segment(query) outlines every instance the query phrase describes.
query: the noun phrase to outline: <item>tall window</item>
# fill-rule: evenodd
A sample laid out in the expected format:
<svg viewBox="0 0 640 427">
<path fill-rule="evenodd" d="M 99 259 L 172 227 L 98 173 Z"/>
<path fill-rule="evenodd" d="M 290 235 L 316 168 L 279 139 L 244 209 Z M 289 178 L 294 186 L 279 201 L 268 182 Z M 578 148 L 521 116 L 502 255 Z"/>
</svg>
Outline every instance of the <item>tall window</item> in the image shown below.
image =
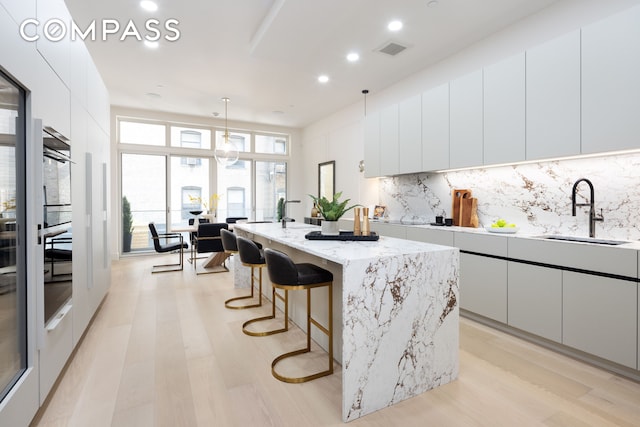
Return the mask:
<svg viewBox="0 0 640 427">
<path fill-rule="evenodd" d="M 118 122 L 118 138 L 121 154 L 122 196 L 126 196 L 133 218 L 131 252 L 153 250 L 152 243 L 148 236 L 148 223 L 153 220 L 160 231 L 185 229 L 197 211 L 214 213 L 220 222 L 231 216 L 242 216 L 257 220 L 276 220 L 276 209 L 279 198 L 286 197 L 286 162 L 289 151 L 289 136 L 284 134 L 229 130 L 230 138 L 240 153 L 240 160 L 234 164 L 223 168 L 214 160 L 212 151 L 213 143 L 223 138 L 224 130 L 196 124 L 190 125 L 141 119 L 121 118 Z"/>
<path fill-rule="evenodd" d="M 171 206 L 170 210 L 171 218 L 171 229 L 187 227 L 188 223 L 188 219 L 196 217 L 191 211 L 201 211 L 205 212 L 211 208 L 210 203 L 209 169 L 210 163 L 208 158 L 193 157 L 171 156 L 170 187 L 170 194 Z"/>
<path fill-rule="evenodd" d="M 127 198 L 130 205 L 132 221 L 131 251 L 146 251 L 153 248 L 153 244 L 149 230 L 148 223 L 154 222 L 159 233 L 167 232 L 166 221 L 166 157 L 162 155 L 147 155 L 123 153 L 121 157 L 122 181 L 122 196 Z M 123 230 L 123 242 L 125 237 L 127 230 Z"/>
<path fill-rule="evenodd" d="M 27 340 L 26 319 L 26 245 L 25 154 L 25 93 L 20 87 L 0 72 L 0 158 L 0 402 L 5 397 L 26 367 L 26 344 Z"/>
</svg>

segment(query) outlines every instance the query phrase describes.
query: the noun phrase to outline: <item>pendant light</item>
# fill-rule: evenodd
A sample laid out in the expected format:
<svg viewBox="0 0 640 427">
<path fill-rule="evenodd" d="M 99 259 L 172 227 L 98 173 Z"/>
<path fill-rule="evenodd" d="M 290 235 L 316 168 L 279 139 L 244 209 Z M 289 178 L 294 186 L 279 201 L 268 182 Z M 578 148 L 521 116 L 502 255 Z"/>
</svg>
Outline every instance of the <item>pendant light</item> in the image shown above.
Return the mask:
<svg viewBox="0 0 640 427">
<path fill-rule="evenodd" d="M 225 104 L 225 131 L 221 141 L 216 141 L 214 156 L 219 165 L 226 167 L 235 164 L 238 160 L 239 156 L 239 152 L 234 143 L 230 139 L 227 123 L 228 116 L 227 115 L 227 106 L 230 100 L 228 97 L 221 98 Z"/>
</svg>

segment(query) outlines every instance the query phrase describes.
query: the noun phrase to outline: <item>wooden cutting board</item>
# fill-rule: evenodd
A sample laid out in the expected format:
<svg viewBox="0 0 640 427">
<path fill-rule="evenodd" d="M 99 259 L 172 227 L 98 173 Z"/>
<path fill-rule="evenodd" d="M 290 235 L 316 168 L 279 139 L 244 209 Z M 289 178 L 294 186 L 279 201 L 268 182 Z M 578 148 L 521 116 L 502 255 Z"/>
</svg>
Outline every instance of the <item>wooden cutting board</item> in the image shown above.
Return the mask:
<svg viewBox="0 0 640 427">
<path fill-rule="evenodd" d="M 451 217 L 453 220 L 453 225 L 457 226 L 461 224 L 461 219 L 460 215 L 461 213 L 462 199 L 471 199 L 471 190 L 467 189 L 453 189 L 452 196 L 452 204 Z"/>
<path fill-rule="evenodd" d="M 469 198 L 461 198 L 460 215 L 460 226 L 467 227 L 478 227 L 477 206 L 477 199 L 469 197 Z"/>
</svg>

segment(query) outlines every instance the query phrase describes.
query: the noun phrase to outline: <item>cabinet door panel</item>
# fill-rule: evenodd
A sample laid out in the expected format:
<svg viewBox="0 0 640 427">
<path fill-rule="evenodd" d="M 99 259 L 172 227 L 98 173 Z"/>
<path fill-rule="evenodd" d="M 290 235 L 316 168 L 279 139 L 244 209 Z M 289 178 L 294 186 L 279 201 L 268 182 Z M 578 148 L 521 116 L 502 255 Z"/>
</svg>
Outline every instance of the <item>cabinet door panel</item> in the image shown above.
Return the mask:
<svg viewBox="0 0 640 427">
<path fill-rule="evenodd" d="M 514 327 L 539 336 L 558 342 L 562 342 L 562 270 L 547 268 L 515 262 L 509 262 L 508 267 L 508 324 Z"/>
<path fill-rule="evenodd" d="M 531 160 L 575 155 L 580 154 L 580 95 L 581 87 L 580 64 L 580 31 L 575 31 L 526 51 L 526 159 Z"/>
<path fill-rule="evenodd" d="M 507 323 L 507 261 L 469 254 L 460 253 L 460 300 L 461 308 L 503 323 Z"/>
<path fill-rule="evenodd" d="M 638 137 L 640 133 L 640 85 L 637 80 L 640 73 L 640 6 L 582 28 L 582 153 L 592 153 L 637 148 L 640 144 Z"/>
<path fill-rule="evenodd" d="M 399 124 L 398 107 L 396 103 L 380 111 L 380 173 L 384 176 L 391 176 L 399 173 L 399 139 L 398 128 Z"/>
<path fill-rule="evenodd" d="M 450 168 L 456 168 L 478 166 L 483 165 L 483 71 L 479 70 L 475 72 L 454 80 L 450 84 Z"/>
<path fill-rule="evenodd" d="M 399 104 L 399 125 L 398 129 L 399 135 L 399 174 L 422 172 L 422 130 L 421 121 L 422 117 L 421 110 L 421 96 L 417 95 L 404 101 Z"/>
<path fill-rule="evenodd" d="M 563 275 L 563 343 L 569 346 L 620 364 L 636 369 L 637 333 L 637 296 L 638 283 L 565 271 Z"/>
<path fill-rule="evenodd" d="M 484 164 L 497 164 L 521 161 L 525 159 L 525 64 L 524 53 L 521 53 L 484 69 L 484 140 L 483 144 L 484 154 Z"/>
<path fill-rule="evenodd" d="M 450 145 L 449 138 L 449 84 L 445 83 L 422 94 L 422 166 L 425 171 L 432 171 L 448 169 L 450 167 L 449 160 L 450 155 L 449 150 Z"/>
</svg>

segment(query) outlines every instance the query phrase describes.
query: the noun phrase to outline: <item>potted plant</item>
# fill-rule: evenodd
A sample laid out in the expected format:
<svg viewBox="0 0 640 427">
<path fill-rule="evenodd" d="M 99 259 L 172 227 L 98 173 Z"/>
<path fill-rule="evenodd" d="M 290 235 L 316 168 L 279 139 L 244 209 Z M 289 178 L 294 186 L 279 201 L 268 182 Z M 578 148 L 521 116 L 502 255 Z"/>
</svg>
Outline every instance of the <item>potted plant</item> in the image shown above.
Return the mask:
<svg viewBox="0 0 640 427">
<path fill-rule="evenodd" d="M 283 218 L 284 211 L 284 207 L 285 199 L 281 197 L 278 201 L 277 206 L 277 221 L 280 222 Z"/>
<path fill-rule="evenodd" d="M 338 220 L 348 211 L 355 207 L 361 206 L 357 204 L 347 207 L 347 203 L 351 200 L 347 199 L 341 202 L 339 200 L 343 192 L 334 193 L 332 200 L 328 200 L 326 197 L 317 197 L 310 195 L 316 205 L 319 212 L 323 219 L 321 224 L 322 230 L 322 234 L 329 235 L 339 235 Z"/>
<path fill-rule="evenodd" d="M 126 196 L 123 196 L 122 201 L 122 219 L 123 241 L 122 245 L 123 247 L 123 252 L 130 252 L 131 250 L 132 234 L 133 230 L 131 209 L 130 204 Z"/>
</svg>

